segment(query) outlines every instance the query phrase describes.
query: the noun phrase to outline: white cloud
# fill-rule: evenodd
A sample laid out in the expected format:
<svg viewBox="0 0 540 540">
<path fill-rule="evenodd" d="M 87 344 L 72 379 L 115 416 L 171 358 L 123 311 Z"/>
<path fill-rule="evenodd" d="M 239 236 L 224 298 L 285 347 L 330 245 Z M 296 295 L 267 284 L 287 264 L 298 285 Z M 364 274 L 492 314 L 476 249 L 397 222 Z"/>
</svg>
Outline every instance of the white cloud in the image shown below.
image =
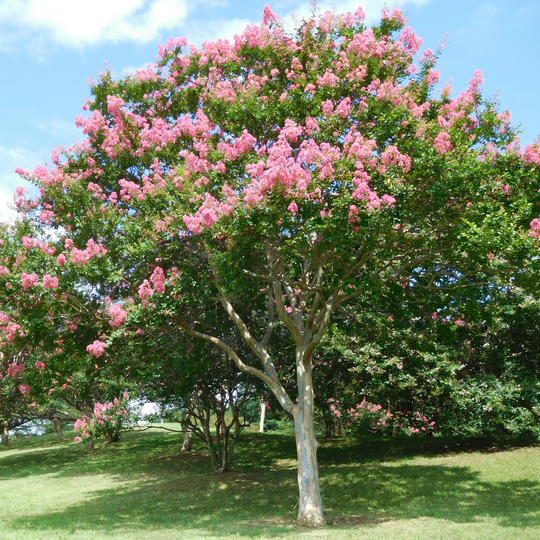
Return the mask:
<svg viewBox="0 0 540 540">
<path fill-rule="evenodd" d="M 55 42 L 68 46 L 81 47 L 105 42 L 132 41 L 145 43 L 158 39 L 160 32 L 176 27 L 184 21 L 191 7 L 195 6 L 196 0 L 128 0 L 11 0 L 0 3 L 0 23 L 8 23 L 11 27 L 16 26 L 22 29 L 48 33 Z"/>
<path fill-rule="evenodd" d="M 233 20 L 219 19 L 199 21 L 188 20 L 188 15 L 199 5 L 210 14 L 212 8 L 227 6 L 226 0 L 0 0 L 0 50 L 16 37 L 16 31 L 26 35 L 35 53 L 45 48 L 43 43 L 50 39 L 58 44 L 78 48 L 110 42 L 130 41 L 142 43 L 156 42 L 164 31 L 173 31 L 176 35 L 182 27 L 190 42 L 199 43 L 204 40 L 220 37 L 232 38 L 234 34 L 242 31 L 246 25 L 254 21 L 238 18 Z M 321 0 L 317 7 L 322 13 L 328 9 L 337 12 L 356 11 L 361 3 L 366 15 L 366 22 L 370 24 L 379 20 L 381 9 L 386 2 L 381 0 Z M 272 5 L 279 16 L 296 6 L 284 20 L 290 19 L 292 13 L 301 18 L 311 14 L 310 2 L 278 1 Z M 398 4 L 405 10 L 407 4 L 420 6 L 432 0 L 403 0 Z"/>
<path fill-rule="evenodd" d="M 45 161 L 47 155 L 45 151 L 35 152 L 22 147 L 10 148 L 0 145 L 0 221 L 6 221 L 14 217 L 16 213 L 8 207 L 13 205 L 13 195 L 17 186 L 23 186 L 32 194 L 36 194 L 36 189 L 28 182 L 19 177 L 15 172 L 16 167 L 20 167 L 24 169 L 34 169 L 37 164 Z"/>
<path fill-rule="evenodd" d="M 71 146 L 74 142 L 79 141 L 84 137 L 79 128 L 76 127 L 74 122 L 70 122 L 58 119 L 48 119 L 50 120 L 37 122 L 36 127 L 49 135 L 57 141 L 62 141 L 62 144 L 66 146 Z"/>
</svg>

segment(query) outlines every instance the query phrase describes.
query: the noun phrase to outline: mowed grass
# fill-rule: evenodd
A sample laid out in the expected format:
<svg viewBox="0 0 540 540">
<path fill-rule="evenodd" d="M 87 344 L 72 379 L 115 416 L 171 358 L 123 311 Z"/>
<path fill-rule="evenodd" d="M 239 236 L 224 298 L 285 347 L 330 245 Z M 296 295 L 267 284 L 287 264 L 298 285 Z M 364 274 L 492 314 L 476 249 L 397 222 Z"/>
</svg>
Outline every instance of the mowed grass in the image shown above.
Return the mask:
<svg viewBox="0 0 540 540">
<path fill-rule="evenodd" d="M 181 435 L 154 430 L 126 434 L 118 444 L 97 444 L 97 456 L 86 456 L 84 445 L 58 441 L 55 435 L 23 438 L 0 450 L 0 539 L 5 540 L 55 540 L 64 539 L 97 540 L 143 540 L 261 538 L 309 538 L 385 540 L 431 539 L 540 539 L 540 447 L 530 442 L 494 445 L 487 441 L 462 442 L 433 438 L 386 439 L 382 438 L 320 440 L 319 454 L 322 493 L 329 526 L 324 529 L 308 529 L 295 526 L 297 496 L 295 446 L 291 435 L 246 433 L 238 445 L 233 472 L 217 476 L 210 473 L 209 459 L 202 445 L 189 454 L 180 453 Z"/>
</svg>

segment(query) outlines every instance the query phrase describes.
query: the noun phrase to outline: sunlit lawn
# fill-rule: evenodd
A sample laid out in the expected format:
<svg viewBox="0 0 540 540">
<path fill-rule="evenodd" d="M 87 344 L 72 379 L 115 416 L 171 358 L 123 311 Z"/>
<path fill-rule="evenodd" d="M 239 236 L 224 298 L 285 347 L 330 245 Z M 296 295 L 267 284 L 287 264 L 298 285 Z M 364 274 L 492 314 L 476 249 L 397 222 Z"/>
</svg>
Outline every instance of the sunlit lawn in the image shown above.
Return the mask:
<svg viewBox="0 0 540 540">
<path fill-rule="evenodd" d="M 202 445 L 190 454 L 180 454 L 180 434 L 152 431 L 126 434 L 119 444 L 97 446 L 97 456 L 87 456 L 83 444 L 59 443 L 53 435 L 18 439 L 0 450 L 0 539 L 156 540 L 253 538 L 416 539 L 540 539 L 540 446 L 518 446 L 494 447 L 490 444 L 448 442 L 438 438 L 406 439 L 322 440 L 319 452 L 323 498 L 329 526 L 322 531 L 295 527 L 297 489 L 293 438 L 285 435 L 249 433 L 239 442 L 233 472 L 219 476 L 211 475 L 209 460 Z"/>
</svg>

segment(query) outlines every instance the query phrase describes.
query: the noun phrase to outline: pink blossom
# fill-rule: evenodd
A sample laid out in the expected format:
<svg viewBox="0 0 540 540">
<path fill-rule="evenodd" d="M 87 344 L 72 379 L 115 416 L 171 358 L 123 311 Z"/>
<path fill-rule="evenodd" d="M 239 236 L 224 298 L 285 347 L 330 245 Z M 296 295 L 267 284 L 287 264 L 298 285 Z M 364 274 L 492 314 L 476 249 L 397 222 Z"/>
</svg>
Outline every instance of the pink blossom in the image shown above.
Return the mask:
<svg viewBox="0 0 540 540">
<path fill-rule="evenodd" d="M 71 257 L 71 261 L 76 264 L 81 265 L 86 265 L 90 260 L 96 256 L 100 257 L 106 254 L 108 250 L 101 244 L 96 244 L 93 239 L 88 239 L 86 250 L 80 250 L 76 248 L 72 248 Z M 65 246 L 68 250 L 68 241 L 66 240 Z M 72 247 L 72 242 L 71 241 L 70 247 Z"/>
<path fill-rule="evenodd" d="M 321 109 L 324 117 L 326 117 L 333 113 L 333 104 L 331 100 L 327 100 L 321 103 Z"/>
<path fill-rule="evenodd" d="M 28 274 L 24 272 L 21 275 L 21 280 L 23 289 L 25 290 L 37 284 L 38 276 L 36 273 Z"/>
<path fill-rule="evenodd" d="M 534 218 L 530 223 L 530 227 L 531 231 L 528 236 L 533 236 L 537 238 L 540 238 L 540 218 Z"/>
<path fill-rule="evenodd" d="M 35 366 L 37 369 L 44 370 L 46 366 L 43 362 L 38 360 L 38 361 L 35 362 Z"/>
<path fill-rule="evenodd" d="M 262 21 L 265 26 L 269 26 L 273 23 L 277 25 L 279 22 L 277 17 L 272 10 L 268 4 L 266 4 L 263 9 L 263 16 Z"/>
<path fill-rule="evenodd" d="M 442 154 L 449 152 L 452 148 L 452 145 L 450 141 L 450 135 L 446 132 L 441 132 L 435 137 L 433 145 L 438 152 Z"/>
<path fill-rule="evenodd" d="M 32 248 L 39 247 L 40 243 L 39 240 L 25 236 L 22 236 L 21 240 L 22 240 L 23 247 L 28 250 Z"/>
<path fill-rule="evenodd" d="M 390 14 L 389 10 L 385 7 L 383 8 L 382 13 L 382 19 L 389 19 L 396 22 L 400 24 L 404 24 L 407 20 L 403 15 L 402 11 L 396 6 L 396 8 L 395 6 Z"/>
<path fill-rule="evenodd" d="M 109 314 L 111 318 L 109 324 L 114 327 L 118 327 L 122 325 L 125 321 L 128 313 L 124 309 L 121 304 L 113 304 L 109 309 Z"/>
<path fill-rule="evenodd" d="M 154 290 L 151 286 L 149 282 L 145 279 L 141 285 L 139 286 L 138 293 L 139 297 L 144 300 L 148 298 L 154 294 Z"/>
<path fill-rule="evenodd" d="M 104 342 L 97 340 L 94 341 L 94 342 L 86 347 L 87 352 L 91 355 L 97 358 L 98 358 L 104 353 L 106 348 L 107 348 L 107 344 Z"/>
<path fill-rule="evenodd" d="M 170 284 L 174 286 L 180 278 L 181 275 L 178 268 L 176 267 L 172 267 L 169 272 L 169 276 L 168 280 Z"/>
<path fill-rule="evenodd" d="M 438 70 L 430 70 L 428 73 L 427 77 L 427 81 L 430 86 L 439 82 L 440 74 Z"/>
<path fill-rule="evenodd" d="M 45 274 L 43 278 L 43 287 L 45 290 L 50 289 L 54 289 L 58 288 L 59 283 L 57 277 L 54 277 L 49 274 Z"/>
<path fill-rule="evenodd" d="M 297 211 L 298 213 L 298 208 L 297 204 L 293 201 L 288 205 L 288 209 L 291 214 L 296 215 Z"/>
<path fill-rule="evenodd" d="M 164 284 L 165 280 L 165 276 L 162 268 L 158 267 L 155 268 L 150 280 L 153 283 L 155 291 L 159 294 L 163 293 L 165 290 L 165 286 Z"/>
<path fill-rule="evenodd" d="M 63 266 L 66 262 L 67 259 L 66 258 L 65 254 L 61 253 L 63 254 L 58 255 L 57 259 L 57 263 L 61 266 Z"/>
<path fill-rule="evenodd" d="M 348 117 L 352 108 L 351 101 L 350 97 L 346 97 L 339 103 L 335 110 L 335 113 L 345 119 Z"/>
<path fill-rule="evenodd" d="M 14 378 L 16 377 L 24 371 L 24 365 L 20 364 L 12 363 L 8 365 L 8 372 L 7 370 L 8 375 Z"/>
<path fill-rule="evenodd" d="M 27 385 L 21 384 L 23 385 L 19 385 L 19 390 L 21 393 L 26 395 L 30 393 L 30 387 Z"/>
</svg>

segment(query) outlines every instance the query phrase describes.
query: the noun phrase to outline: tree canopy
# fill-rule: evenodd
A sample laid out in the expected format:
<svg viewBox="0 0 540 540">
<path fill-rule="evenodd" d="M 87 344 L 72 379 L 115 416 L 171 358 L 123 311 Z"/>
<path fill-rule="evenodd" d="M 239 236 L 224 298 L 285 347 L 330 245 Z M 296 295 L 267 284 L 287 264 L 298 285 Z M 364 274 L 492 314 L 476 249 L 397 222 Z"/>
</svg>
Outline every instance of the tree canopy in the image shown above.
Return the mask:
<svg viewBox="0 0 540 540">
<path fill-rule="evenodd" d="M 45 301 L 47 332 L 64 343 L 81 343 L 99 366 L 114 360 L 115 343 L 136 338 L 143 330 L 157 336 L 181 332 L 219 347 L 244 372 L 263 380 L 295 422 L 299 468 L 299 523 L 313 526 L 325 523 L 319 490 L 313 415 L 313 355 L 336 314 L 368 313 L 381 297 L 406 298 L 408 290 L 423 291 L 426 297 L 484 284 L 497 274 L 510 281 L 526 280 L 538 264 L 540 145 L 521 147 L 508 112 L 499 112 L 495 101 L 482 96 L 482 74 L 475 71 L 468 88 L 454 97 L 448 83 L 438 92 L 437 52 L 420 49 L 422 44 L 399 10 L 384 10 L 379 26 L 366 27 L 363 10 L 340 15 L 329 12 L 303 21 L 291 36 L 285 32 L 276 15 L 266 6 L 261 25 L 251 25 L 232 41 L 205 42 L 200 49 L 177 37 L 160 46 L 157 64 L 120 79 L 105 71 L 92 86 L 92 96 L 77 123 L 86 137 L 82 143 L 52 152 L 52 164 L 20 174 L 39 186 L 40 196 L 31 200 L 19 189 L 16 202 L 28 230 L 0 268 L 0 278 L 10 291 L 2 298 L 5 344 L 25 343 L 36 324 L 36 304 Z M 277 367 L 285 362 L 294 367 L 297 383 L 293 393 L 285 387 Z M 229 317 L 236 335 L 216 331 L 215 318 Z M 275 335 L 277 328 L 289 341 L 286 357 Z M 66 347 L 49 348 L 47 355 L 59 355 Z M 240 338 L 248 347 L 235 346 Z"/>
</svg>

